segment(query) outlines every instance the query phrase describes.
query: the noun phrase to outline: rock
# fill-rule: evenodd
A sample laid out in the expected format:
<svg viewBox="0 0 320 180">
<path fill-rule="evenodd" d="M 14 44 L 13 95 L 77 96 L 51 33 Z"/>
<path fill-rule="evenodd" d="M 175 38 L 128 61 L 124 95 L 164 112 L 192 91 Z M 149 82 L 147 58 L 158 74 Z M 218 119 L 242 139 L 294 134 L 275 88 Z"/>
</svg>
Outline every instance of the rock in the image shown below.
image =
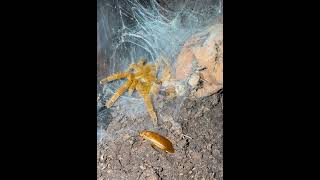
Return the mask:
<svg viewBox="0 0 320 180">
<path fill-rule="evenodd" d="M 150 175 L 152 176 L 148 176 L 147 175 L 146 180 L 158 180 L 158 176 L 156 175 Z"/>
<path fill-rule="evenodd" d="M 186 90 L 184 85 L 180 83 L 176 83 L 178 84 L 175 84 L 175 88 L 177 96 L 181 96 L 185 94 Z"/>
<path fill-rule="evenodd" d="M 187 140 L 188 139 L 183 139 L 177 143 L 177 146 L 181 148 L 182 148 L 188 143 Z"/>
<path fill-rule="evenodd" d="M 216 24 L 209 28 L 205 31 L 200 33 L 193 36 L 185 43 L 180 52 L 177 59 L 176 67 L 176 80 L 186 80 L 187 78 L 192 72 L 193 67 L 192 60 L 195 59 L 197 66 L 205 69 L 201 71 L 199 73 L 200 78 L 203 80 L 203 87 L 194 93 L 196 97 L 203 97 L 211 95 L 223 88 L 223 24 Z M 196 78 L 191 80 L 192 88 L 196 83 Z"/>
<path fill-rule="evenodd" d="M 199 82 L 200 78 L 199 74 L 195 73 L 193 74 L 192 74 L 188 82 L 189 85 L 193 88 L 197 87 L 197 86 Z"/>
<path fill-rule="evenodd" d="M 106 156 L 102 155 L 101 154 L 100 161 L 104 161 L 106 159 L 104 157 Z"/>
<path fill-rule="evenodd" d="M 190 49 L 189 44 L 191 44 L 191 42 L 187 43 L 182 47 L 182 48 L 177 58 L 176 69 L 176 77 L 175 75 L 176 80 L 183 80 L 187 78 L 190 73 L 192 69 L 192 65 L 193 55 L 192 51 Z"/>
</svg>

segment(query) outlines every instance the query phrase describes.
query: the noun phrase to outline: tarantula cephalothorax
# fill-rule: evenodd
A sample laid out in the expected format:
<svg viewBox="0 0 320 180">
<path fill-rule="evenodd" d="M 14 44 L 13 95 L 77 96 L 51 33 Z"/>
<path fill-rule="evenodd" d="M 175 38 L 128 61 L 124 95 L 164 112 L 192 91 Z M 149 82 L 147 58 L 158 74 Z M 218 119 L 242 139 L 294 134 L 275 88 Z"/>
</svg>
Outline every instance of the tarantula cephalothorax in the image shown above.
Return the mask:
<svg viewBox="0 0 320 180">
<path fill-rule="evenodd" d="M 127 72 L 113 74 L 105 78 L 100 81 L 101 84 L 115 80 L 120 79 L 127 78 L 127 80 L 115 93 L 110 100 L 106 102 L 106 108 L 110 108 L 119 97 L 127 90 L 130 97 L 135 89 L 136 89 L 140 95 L 144 100 L 145 105 L 147 110 L 150 115 L 154 125 L 157 125 L 157 117 L 152 104 L 151 94 L 156 96 L 158 94 L 159 88 L 161 81 L 157 79 L 158 66 L 151 64 L 147 64 L 145 60 L 141 59 L 135 64 L 131 64 Z"/>
</svg>

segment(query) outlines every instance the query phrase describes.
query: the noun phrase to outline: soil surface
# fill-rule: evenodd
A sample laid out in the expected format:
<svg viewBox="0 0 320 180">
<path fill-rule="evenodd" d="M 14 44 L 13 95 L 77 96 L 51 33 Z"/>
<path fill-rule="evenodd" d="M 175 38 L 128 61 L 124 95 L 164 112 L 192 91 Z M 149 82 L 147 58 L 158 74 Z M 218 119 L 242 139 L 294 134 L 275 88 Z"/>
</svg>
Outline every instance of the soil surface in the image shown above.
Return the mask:
<svg viewBox="0 0 320 180">
<path fill-rule="evenodd" d="M 183 179 L 212 179 L 223 180 L 223 92 L 221 91 L 208 97 L 198 98 L 187 97 L 180 101 L 182 103 L 173 107 L 172 103 L 177 103 L 177 101 L 171 100 L 165 100 L 157 106 L 158 122 L 158 127 L 153 127 L 148 114 L 146 114 L 133 118 L 125 115 L 119 108 L 103 109 L 98 109 L 102 115 L 97 123 L 105 123 L 104 128 L 106 132 L 105 138 L 97 142 L 97 179 L 100 180 L 126 179 L 131 180 Z M 171 154 L 151 146 L 149 141 L 144 141 L 137 133 L 142 130 L 149 130 L 154 131 L 166 137 L 172 142 L 176 152 Z"/>
</svg>

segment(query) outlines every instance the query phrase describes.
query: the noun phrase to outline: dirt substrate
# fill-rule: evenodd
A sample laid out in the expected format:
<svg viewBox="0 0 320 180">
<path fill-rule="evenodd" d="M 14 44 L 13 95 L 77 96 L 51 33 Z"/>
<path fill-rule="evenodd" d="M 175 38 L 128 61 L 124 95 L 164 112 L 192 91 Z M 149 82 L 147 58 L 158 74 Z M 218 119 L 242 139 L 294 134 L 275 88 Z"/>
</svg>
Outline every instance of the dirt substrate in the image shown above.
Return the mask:
<svg viewBox="0 0 320 180">
<path fill-rule="evenodd" d="M 170 103 L 175 101 L 165 101 L 158 107 L 159 125 L 157 128 L 153 128 L 150 119 L 146 115 L 142 117 L 130 118 L 122 114 L 117 113 L 116 109 L 112 110 L 108 113 L 108 117 L 111 121 L 107 128 L 107 138 L 97 143 L 97 179 L 101 180 L 118 179 L 141 180 L 146 179 L 150 180 L 163 179 L 216 179 L 223 180 L 223 174 L 223 92 L 199 99 L 190 98 L 186 98 L 182 101 L 181 106 L 176 106 L 179 110 L 171 108 Z M 139 130 L 145 129 L 155 131 L 171 140 L 176 151 L 175 153 L 169 154 L 151 146 L 149 141 L 143 141 L 141 137 L 137 136 Z"/>
</svg>

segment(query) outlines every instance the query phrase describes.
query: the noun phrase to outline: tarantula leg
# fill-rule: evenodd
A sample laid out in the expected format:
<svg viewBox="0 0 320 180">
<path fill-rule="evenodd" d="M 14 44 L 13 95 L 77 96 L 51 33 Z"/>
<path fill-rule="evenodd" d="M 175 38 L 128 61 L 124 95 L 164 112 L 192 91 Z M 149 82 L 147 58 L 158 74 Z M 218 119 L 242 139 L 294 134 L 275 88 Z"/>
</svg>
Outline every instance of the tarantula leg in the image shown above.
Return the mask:
<svg viewBox="0 0 320 180">
<path fill-rule="evenodd" d="M 115 93 L 111 98 L 106 104 L 106 107 L 109 108 L 113 105 L 116 100 L 129 88 L 132 83 L 132 80 L 130 79 L 128 79 Z"/>
<path fill-rule="evenodd" d="M 152 103 L 151 98 L 149 95 L 145 95 L 144 97 L 144 101 L 146 105 L 146 108 L 149 113 L 151 117 L 151 121 L 152 120 L 154 125 L 156 126 L 157 124 L 157 117 L 155 111 L 154 111 Z"/>
<path fill-rule="evenodd" d="M 105 78 L 100 81 L 100 84 L 104 84 L 104 83 L 119 79 L 122 79 L 128 77 L 130 73 L 129 72 L 125 72 L 123 73 L 119 73 L 113 74 Z"/>
<path fill-rule="evenodd" d="M 131 96 L 133 92 L 136 87 L 138 80 L 134 79 L 133 78 L 132 84 L 130 86 L 128 91 L 128 95 Z"/>
<path fill-rule="evenodd" d="M 157 124 L 157 117 L 155 111 L 154 111 L 152 103 L 151 98 L 149 95 L 150 90 L 150 86 L 146 85 L 144 85 L 140 82 L 138 82 L 138 85 L 137 83 L 136 88 L 141 97 L 143 97 L 146 108 L 149 114 L 150 115 L 154 125 L 156 126 Z"/>
</svg>

